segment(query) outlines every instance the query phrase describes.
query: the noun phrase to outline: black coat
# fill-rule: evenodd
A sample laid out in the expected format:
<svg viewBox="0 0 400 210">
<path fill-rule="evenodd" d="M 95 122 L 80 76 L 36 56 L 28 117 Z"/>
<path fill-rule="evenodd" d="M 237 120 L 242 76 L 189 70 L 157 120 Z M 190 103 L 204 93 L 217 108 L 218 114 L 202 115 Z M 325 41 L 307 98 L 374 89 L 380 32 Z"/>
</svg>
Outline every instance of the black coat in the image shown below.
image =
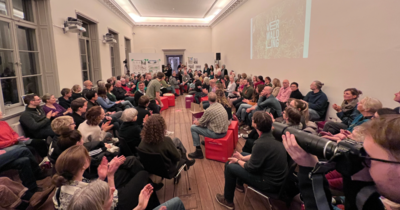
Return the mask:
<svg viewBox="0 0 400 210">
<path fill-rule="evenodd" d="M 126 90 L 121 87 L 114 87 L 114 90 L 113 88 L 112 93 L 116 96 L 117 100 L 124 100 L 126 96 L 124 95 L 128 92 Z"/>
<path fill-rule="evenodd" d="M 58 101 L 59 105 L 60 105 L 64 108 L 66 109 L 70 108 L 71 100 L 71 96 L 67 101 L 62 95 L 59 99 L 58 97 Z"/>
<path fill-rule="evenodd" d="M 119 136 L 123 138 L 125 141 L 127 145 L 133 153 L 136 153 L 136 147 L 138 147 L 141 141 L 141 138 L 140 133 L 142 128 L 136 121 L 134 122 L 124 122 L 121 126 L 119 132 Z"/>
<path fill-rule="evenodd" d="M 138 112 L 136 123 L 142 127 L 143 127 L 143 120 L 146 115 L 151 115 L 148 109 L 148 108 L 142 106 L 139 106 L 135 107 Z"/>
</svg>

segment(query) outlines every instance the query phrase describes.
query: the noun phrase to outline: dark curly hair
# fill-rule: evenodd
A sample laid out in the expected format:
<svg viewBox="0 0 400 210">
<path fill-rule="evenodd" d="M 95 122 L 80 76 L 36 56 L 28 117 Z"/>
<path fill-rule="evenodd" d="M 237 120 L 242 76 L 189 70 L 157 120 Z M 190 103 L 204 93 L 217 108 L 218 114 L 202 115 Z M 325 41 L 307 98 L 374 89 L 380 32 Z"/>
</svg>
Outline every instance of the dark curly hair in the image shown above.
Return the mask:
<svg viewBox="0 0 400 210">
<path fill-rule="evenodd" d="M 164 140 L 165 132 L 167 128 L 165 121 L 161 115 L 157 114 L 152 114 L 154 115 L 150 116 L 144 124 L 143 128 L 140 134 L 143 141 L 149 144 L 153 144 L 154 145 L 159 143 L 163 141 Z"/>
</svg>

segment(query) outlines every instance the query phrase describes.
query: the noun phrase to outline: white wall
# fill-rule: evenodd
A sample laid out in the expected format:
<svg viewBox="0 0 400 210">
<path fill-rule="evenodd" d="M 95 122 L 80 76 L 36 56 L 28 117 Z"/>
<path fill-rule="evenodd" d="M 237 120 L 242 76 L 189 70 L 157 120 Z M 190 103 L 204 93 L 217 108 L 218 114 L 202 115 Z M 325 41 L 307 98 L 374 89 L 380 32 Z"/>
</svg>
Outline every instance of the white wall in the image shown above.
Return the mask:
<svg viewBox="0 0 400 210">
<path fill-rule="evenodd" d="M 283 79 L 299 82 L 301 92 L 305 95 L 309 90 L 309 84 L 314 80 L 318 79 L 325 83 L 323 90 L 328 96 L 330 102 L 339 104 L 343 101 L 342 93 L 345 88 L 354 87 L 363 91 L 365 96 L 375 97 L 382 101 L 384 107 L 396 107 L 400 104 L 393 102 L 393 94 L 399 91 L 398 83 L 400 60 L 400 26 L 396 20 L 400 19 L 399 7 L 400 9 L 400 1 L 392 0 L 386 0 L 384 4 L 380 1 L 366 1 L 360 0 L 348 1 L 344 0 L 330 1 L 313 0 L 312 5 L 309 59 L 289 59 L 250 60 L 250 19 L 260 13 L 264 12 L 280 0 L 252 0 L 245 3 L 226 18 L 212 28 L 212 52 L 222 52 L 222 63 L 226 64 L 228 69 L 233 69 L 237 72 L 243 72 Z M 334 110 L 330 107 L 329 116 L 336 116 Z"/>
<path fill-rule="evenodd" d="M 176 27 L 143 27 L 139 26 L 133 28 L 134 34 L 134 48 L 133 52 L 138 53 L 163 53 L 163 49 L 185 49 L 184 61 L 186 61 L 186 53 L 210 53 L 212 48 L 211 47 L 211 28 L 198 28 Z M 165 61 L 165 55 L 161 61 L 164 65 Z"/>
<path fill-rule="evenodd" d="M 98 21 L 98 36 L 101 41 L 110 28 L 111 29 L 119 34 L 119 41 L 121 72 L 123 72 L 123 66 L 122 61 L 125 60 L 125 37 L 131 39 L 131 46 L 132 44 L 132 27 L 126 22 L 115 14 L 98 0 L 70 0 L 66 1 L 56 0 L 51 2 L 51 9 L 53 22 L 54 28 L 54 33 L 58 71 L 60 84 L 60 88 L 66 87 L 70 88 L 75 84 L 82 84 L 81 62 L 80 59 L 79 50 L 78 35 L 71 33 L 64 34 L 62 30 L 55 26 L 62 26 L 65 19 L 69 17 L 77 17 L 76 10 L 97 21 Z M 105 80 L 111 76 L 111 62 L 109 45 L 107 44 L 100 43 L 100 58 L 102 75 L 102 79 Z"/>
</svg>

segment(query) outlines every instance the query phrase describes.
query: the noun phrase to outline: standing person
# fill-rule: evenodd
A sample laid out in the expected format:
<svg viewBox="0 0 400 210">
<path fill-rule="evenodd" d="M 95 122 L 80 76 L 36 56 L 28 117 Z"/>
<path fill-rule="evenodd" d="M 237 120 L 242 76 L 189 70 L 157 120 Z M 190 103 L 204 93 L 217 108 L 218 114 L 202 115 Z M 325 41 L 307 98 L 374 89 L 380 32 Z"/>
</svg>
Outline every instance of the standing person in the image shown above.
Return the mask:
<svg viewBox="0 0 400 210">
<path fill-rule="evenodd" d="M 161 100 L 160 95 L 161 82 L 165 76 L 164 73 L 160 72 L 157 73 L 157 78 L 155 79 L 150 82 L 146 92 L 146 95 L 149 97 L 150 101 L 148 108 L 153 111 L 154 114 L 156 114 L 160 113 L 160 108 L 161 106 L 161 108 L 164 106 Z M 156 102 L 156 100 L 157 100 L 160 106 L 158 106 Z"/>
<path fill-rule="evenodd" d="M 58 98 L 59 105 L 60 105 L 65 109 L 66 109 L 70 108 L 72 93 L 71 89 L 67 88 L 63 88 L 61 91 L 61 94 L 62 96 Z"/>
<path fill-rule="evenodd" d="M 337 115 L 341 122 L 328 121 L 324 126 L 323 131 L 328 132 L 332 133 L 330 134 L 335 134 L 339 133 L 341 129 L 347 129 L 353 121 L 360 113 L 357 107 L 359 95 L 361 95 L 363 91 L 358 90 L 355 88 L 349 88 L 344 91 L 343 98 L 344 96 L 344 100 L 340 106 L 336 104 L 331 105 L 336 112 L 337 110 Z"/>
<path fill-rule="evenodd" d="M 292 92 L 291 93 L 289 98 L 299 99 L 303 99 L 304 97 L 300 91 L 299 91 L 298 87 L 298 83 L 296 82 L 292 82 L 290 86 Z"/>
<path fill-rule="evenodd" d="M 223 76 L 228 75 L 228 71 L 225 66 L 226 65 L 222 65 L 221 74 Z"/>
<path fill-rule="evenodd" d="M 286 106 L 286 103 L 290 97 L 291 93 L 291 88 L 289 86 L 290 83 L 289 82 L 286 78 L 284 81 L 283 79 L 283 86 L 280 90 L 277 96 L 276 97 L 280 103 L 283 111 Z"/>
<path fill-rule="evenodd" d="M 40 105 L 41 100 L 37 95 L 33 94 L 34 95 L 28 95 L 24 97 L 24 101 L 27 105 L 25 111 L 21 115 L 19 121 L 25 133 L 26 137 L 38 139 L 47 139 L 48 136 L 53 137 L 56 135 L 51 128 L 51 121 L 58 113 L 50 110 L 46 115 Z"/>
<path fill-rule="evenodd" d="M 206 137 L 215 138 L 217 139 L 226 136 L 230 122 L 231 121 L 227 121 L 228 117 L 227 113 L 225 109 L 221 104 L 216 102 L 217 98 L 216 94 L 214 92 L 210 92 L 208 95 L 210 105 L 208 109 L 204 113 L 200 120 L 195 120 L 191 128 L 192 137 L 193 139 L 193 143 L 196 148 L 195 152 L 189 154 L 188 156 L 191 158 L 203 159 L 204 158 L 202 150 L 200 146 L 200 134 Z"/>
<path fill-rule="evenodd" d="M 328 99 L 326 95 L 321 89 L 322 88 L 324 84 L 317 80 L 313 82 L 312 82 L 310 86 L 311 91 L 305 96 L 304 101 L 308 102 L 309 105 L 310 121 L 320 120 L 321 116 L 324 116 L 326 112 L 326 108 L 328 101 Z"/>
<path fill-rule="evenodd" d="M 255 142 L 253 147 L 252 154 L 235 152 L 233 155 L 225 165 L 225 177 L 224 194 L 216 194 L 217 203 L 229 209 L 234 209 L 234 197 L 235 189 L 239 192 L 244 193 L 244 183 L 254 187 L 260 190 L 275 194 L 279 193 L 285 180 L 285 175 L 288 169 L 287 158 L 287 154 L 282 143 L 276 140 L 272 134 L 272 119 L 267 113 L 260 111 L 254 113 L 252 125 L 260 136 Z"/>
<path fill-rule="evenodd" d="M 207 63 L 205 63 L 205 65 L 203 69 L 203 74 L 207 73 L 209 76 L 210 72 L 210 68 L 209 68 Z"/>
<path fill-rule="evenodd" d="M 172 71 L 171 64 L 168 64 L 167 67 L 167 71 L 165 72 L 168 72 L 164 75 L 168 78 L 172 75 Z"/>
</svg>

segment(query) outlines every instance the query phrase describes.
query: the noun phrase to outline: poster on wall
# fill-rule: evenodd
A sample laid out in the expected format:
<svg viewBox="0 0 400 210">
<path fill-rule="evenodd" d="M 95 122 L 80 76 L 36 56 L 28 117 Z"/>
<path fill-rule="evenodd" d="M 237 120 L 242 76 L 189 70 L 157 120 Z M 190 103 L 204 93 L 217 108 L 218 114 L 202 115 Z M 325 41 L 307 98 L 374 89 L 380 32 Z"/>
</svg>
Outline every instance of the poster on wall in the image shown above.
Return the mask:
<svg viewBox="0 0 400 210">
<path fill-rule="evenodd" d="M 188 57 L 188 63 L 189 65 L 194 64 L 194 58 L 192 57 Z"/>
<path fill-rule="evenodd" d="M 140 71 L 141 73 L 142 62 L 139 60 L 133 60 L 132 62 L 133 66 L 132 64 L 132 69 L 133 71 L 130 72 L 135 74 L 135 75 L 139 74 Z"/>
<path fill-rule="evenodd" d="M 151 73 L 155 73 L 161 71 L 159 61 L 155 60 L 148 60 L 147 65 L 148 63 L 148 72 Z"/>
<path fill-rule="evenodd" d="M 194 58 L 194 64 L 198 64 L 198 58 Z"/>
<path fill-rule="evenodd" d="M 200 70 L 201 72 L 202 68 L 201 70 L 201 65 L 196 65 L 195 69 L 196 67 L 196 70 Z"/>
<path fill-rule="evenodd" d="M 189 64 L 188 67 L 188 69 L 192 69 L 193 71 L 194 67 L 194 64 Z"/>
</svg>

